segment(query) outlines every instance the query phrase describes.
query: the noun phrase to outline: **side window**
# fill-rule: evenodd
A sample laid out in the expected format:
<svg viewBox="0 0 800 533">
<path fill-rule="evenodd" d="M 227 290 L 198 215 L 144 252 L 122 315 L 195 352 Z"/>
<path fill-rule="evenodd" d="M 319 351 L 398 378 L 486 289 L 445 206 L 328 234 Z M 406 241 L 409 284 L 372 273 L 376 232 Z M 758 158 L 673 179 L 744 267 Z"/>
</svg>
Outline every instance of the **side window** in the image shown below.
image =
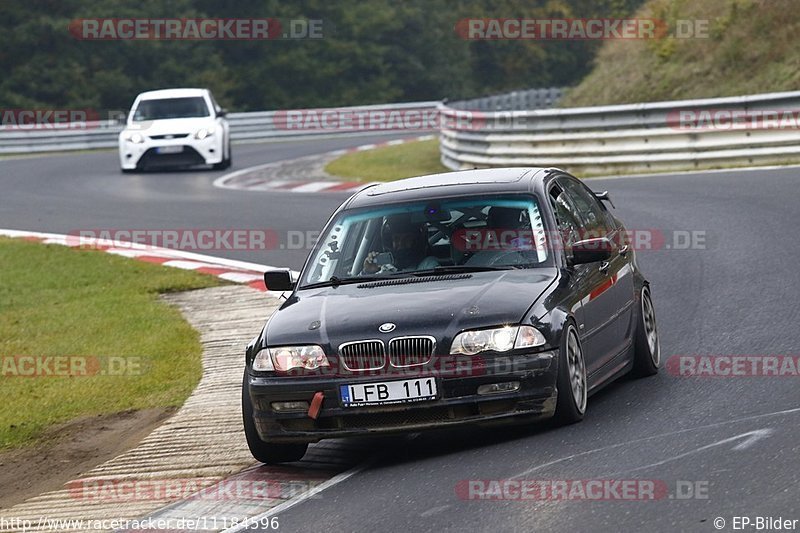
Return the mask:
<svg viewBox="0 0 800 533">
<path fill-rule="evenodd" d="M 566 178 L 562 178 L 557 182 L 564 187 L 564 191 L 568 196 L 577 209 L 578 215 L 583 223 L 586 233 L 582 238 L 587 238 L 604 236 L 613 231 L 613 226 L 604 208 L 596 197 L 582 184 L 572 179 Z"/>
<path fill-rule="evenodd" d="M 551 187 L 548 196 L 555 215 L 558 226 L 558 230 L 565 250 L 568 256 L 571 255 L 571 247 L 574 242 L 581 240 L 582 231 L 580 219 L 575 209 L 562 189 L 557 184 Z"/>
</svg>

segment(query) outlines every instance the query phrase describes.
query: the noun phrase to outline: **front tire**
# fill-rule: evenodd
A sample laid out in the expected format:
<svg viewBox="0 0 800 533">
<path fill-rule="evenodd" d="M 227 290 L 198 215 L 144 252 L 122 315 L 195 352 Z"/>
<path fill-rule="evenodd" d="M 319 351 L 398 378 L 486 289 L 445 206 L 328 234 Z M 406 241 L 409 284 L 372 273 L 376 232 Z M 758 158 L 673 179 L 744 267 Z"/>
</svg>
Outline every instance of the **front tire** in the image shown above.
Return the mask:
<svg viewBox="0 0 800 533">
<path fill-rule="evenodd" d="M 227 146 L 227 157 L 223 157 L 223 160 L 219 163 L 213 165 L 214 170 L 223 170 L 232 167 L 232 155 L 230 141 L 228 141 Z"/>
<path fill-rule="evenodd" d="M 562 335 L 557 381 L 557 400 L 554 421 L 557 425 L 565 425 L 578 422 L 583 419 L 587 403 L 587 379 L 585 363 L 576 328 L 574 323 L 569 321 Z"/>
<path fill-rule="evenodd" d="M 265 464 L 272 465 L 281 463 L 299 461 L 307 451 L 308 443 L 268 443 L 263 441 L 258 434 L 253 417 L 253 408 L 247 384 L 247 375 L 245 371 L 242 387 L 242 409 L 244 429 L 248 446 L 254 458 Z"/>
<path fill-rule="evenodd" d="M 639 318 L 635 335 L 633 375 L 641 377 L 650 376 L 658 372 L 661 357 L 659 337 L 655 314 L 649 287 L 645 285 L 642 289 L 640 297 L 640 307 Z"/>
</svg>

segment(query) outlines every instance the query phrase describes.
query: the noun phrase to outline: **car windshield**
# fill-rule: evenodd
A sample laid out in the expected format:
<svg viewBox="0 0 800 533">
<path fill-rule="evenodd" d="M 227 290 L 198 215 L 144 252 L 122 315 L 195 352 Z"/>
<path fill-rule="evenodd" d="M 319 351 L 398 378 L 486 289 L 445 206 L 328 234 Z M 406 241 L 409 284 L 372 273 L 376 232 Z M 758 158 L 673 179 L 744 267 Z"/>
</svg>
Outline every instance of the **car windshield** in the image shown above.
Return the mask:
<svg viewBox="0 0 800 533">
<path fill-rule="evenodd" d="M 204 98 L 199 97 L 191 97 L 160 99 L 144 100 L 140 101 L 133 114 L 133 122 L 156 120 L 182 118 L 191 118 L 206 117 L 210 115 L 208 106 Z"/>
<path fill-rule="evenodd" d="M 302 287 L 322 283 L 338 284 L 348 280 L 359 281 L 391 277 L 487 270 L 540 267 L 551 265 L 538 201 L 532 196 L 483 197 L 444 199 L 349 210 L 339 213 L 320 238 L 302 278 Z"/>
</svg>

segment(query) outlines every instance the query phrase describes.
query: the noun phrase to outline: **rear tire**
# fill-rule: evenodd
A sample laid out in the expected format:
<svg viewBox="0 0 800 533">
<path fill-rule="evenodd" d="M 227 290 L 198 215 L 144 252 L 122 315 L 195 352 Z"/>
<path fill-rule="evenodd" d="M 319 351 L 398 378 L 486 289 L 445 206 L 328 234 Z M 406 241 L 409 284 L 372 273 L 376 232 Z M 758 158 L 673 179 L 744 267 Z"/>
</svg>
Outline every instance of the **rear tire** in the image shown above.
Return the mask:
<svg viewBox="0 0 800 533">
<path fill-rule="evenodd" d="M 242 387 L 242 409 L 245 434 L 248 446 L 254 458 L 265 464 L 272 465 L 281 463 L 299 461 L 307 451 L 308 443 L 268 443 L 263 441 L 258 434 L 253 417 L 253 408 L 247 384 L 247 375 L 245 371 Z"/>
<path fill-rule="evenodd" d="M 560 350 L 557 383 L 557 398 L 555 414 L 553 421 L 558 425 L 566 425 L 578 422 L 583 419 L 587 402 L 587 380 L 585 364 L 576 327 L 571 320 L 566 326 L 562 334 Z"/>
<path fill-rule="evenodd" d="M 633 375 L 640 377 L 655 375 L 658 371 L 661 357 L 659 336 L 654 309 L 649 288 L 646 284 L 641 290 L 639 315 L 635 334 L 634 355 Z"/>
</svg>

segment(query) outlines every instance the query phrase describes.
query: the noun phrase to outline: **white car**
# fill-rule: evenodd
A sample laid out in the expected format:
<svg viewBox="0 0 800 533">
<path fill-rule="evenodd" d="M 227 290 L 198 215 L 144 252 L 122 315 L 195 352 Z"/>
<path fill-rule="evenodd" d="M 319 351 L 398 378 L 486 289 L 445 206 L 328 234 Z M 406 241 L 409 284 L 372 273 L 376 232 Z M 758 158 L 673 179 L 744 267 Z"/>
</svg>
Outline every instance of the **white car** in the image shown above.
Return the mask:
<svg viewBox="0 0 800 533">
<path fill-rule="evenodd" d="M 216 103 L 209 89 L 184 88 L 152 91 L 140 94 L 135 100 L 127 118 L 126 127 L 119 135 L 119 154 L 122 173 L 159 167 L 185 167 L 199 165 L 210 165 L 215 169 L 229 168 L 232 162 L 229 125 L 225 117 L 227 112 Z"/>
</svg>

